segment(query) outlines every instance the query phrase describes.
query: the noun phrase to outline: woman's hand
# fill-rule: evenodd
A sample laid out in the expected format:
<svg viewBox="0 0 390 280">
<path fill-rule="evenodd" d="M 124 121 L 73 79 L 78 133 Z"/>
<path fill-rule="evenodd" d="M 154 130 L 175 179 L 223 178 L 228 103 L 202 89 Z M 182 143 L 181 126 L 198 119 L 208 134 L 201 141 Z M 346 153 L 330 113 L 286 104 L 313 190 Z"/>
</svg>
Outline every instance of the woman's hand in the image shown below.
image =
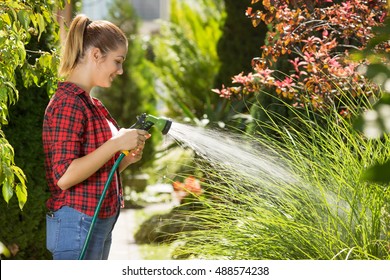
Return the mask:
<svg viewBox="0 0 390 280">
<path fill-rule="evenodd" d="M 147 131 L 138 129 L 129 129 L 121 128 L 118 133 L 114 136 L 113 135 L 112 140 L 116 141 L 117 152 L 118 151 L 130 151 L 138 148 L 144 145 L 146 140 L 150 137 L 150 135 Z"/>
<path fill-rule="evenodd" d="M 123 159 L 120 165 L 119 170 L 120 172 L 124 170 L 128 165 L 138 162 L 142 158 L 143 150 L 145 145 L 145 141 L 141 141 L 143 140 L 141 138 L 138 143 L 137 147 L 129 151 L 129 153 Z M 149 139 L 152 136 L 149 134 L 145 134 L 145 140 Z"/>
</svg>

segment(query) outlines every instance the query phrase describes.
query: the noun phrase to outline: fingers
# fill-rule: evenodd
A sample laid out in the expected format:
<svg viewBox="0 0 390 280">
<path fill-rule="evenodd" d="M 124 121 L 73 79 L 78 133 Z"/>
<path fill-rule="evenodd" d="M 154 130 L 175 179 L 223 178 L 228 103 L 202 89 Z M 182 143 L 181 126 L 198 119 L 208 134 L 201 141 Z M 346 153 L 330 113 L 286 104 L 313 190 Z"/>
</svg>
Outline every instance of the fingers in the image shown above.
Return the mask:
<svg viewBox="0 0 390 280">
<path fill-rule="evenodd" d="M 142 147 L 144 147 L 145 143 L 145 140 L 138 139 L 137 142 L 137 148 Z"/>
<path fill-rule="evenodd" d="M 143 140 L 144 141 L 145 141 L 151 137 L 151 134 L 148 134 L 150 133 L 144 130 L 137 130 L 138 138 Z"/>
<path fill-rule="evenodd" d="M 143 147 L 145 143 L 145 141 L 151 137 L 151 133 L 150 135 L 147 131 L 143 130 L 137 130 L 138 135 L 137 138 L 137 147 L 141 146 Z"/>
<path fill-rule="evenodd" d="M 128 154 L 128 163 L 133 163 L 138 162 L 142 158 L 144 146 L 145 146 L 145 141 L 151 137 L 151 134 L 148 132 L 144 130 L 135 130 L 137 131 L 136 142 L 137 144 L 135 148 L 131 149 L 131 150 Z"/>
<path fill-rule="evenodd" d="M 128 163 L 130 164 L 135 163 L 141 160 L 143 152 L 143 147 L 141 148 L 137 148 L 131 151 L 130 152 L 128 155 Z"/>
<path fill-rule="evenodd" d="M 138 134 L 141 135 L 145 135 L 149 134 L 149 132 L 145 130 L 141 129 L 136 129 Z"/>
<path fill-rule="evenodd" d="M 131 151 L 131 155 L 135 158 L 141 158 L 143 153 L 143 149 L 138 148 L 138 149 L 133 150 Z"/>
</svg>

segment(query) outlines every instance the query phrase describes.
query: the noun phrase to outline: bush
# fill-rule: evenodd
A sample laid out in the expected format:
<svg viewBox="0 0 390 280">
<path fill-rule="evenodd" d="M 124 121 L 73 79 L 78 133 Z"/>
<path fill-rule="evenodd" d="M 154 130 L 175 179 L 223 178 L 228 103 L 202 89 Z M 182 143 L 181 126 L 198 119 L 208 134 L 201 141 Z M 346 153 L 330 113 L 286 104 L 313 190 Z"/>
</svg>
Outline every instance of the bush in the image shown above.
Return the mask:
<svg viewBox="0 0 390 280">
<path fill-rule="evenodd" d="M 264 1 L 259 11 L 254 8 L 260 0 L 254 0 L 251 7 L 246 10 L 246 14 L 256 27 L 259 23 L 267 23 L 270 28 L 267 34 L 267 39 L 262 47 L 263 51 L 261 55 L 252 60 L 252 71 L 247 74 L 240 73 L 233 77 L 233 85 L 216 89 L 217 93 L 226 98 L 243 98 L 247 96 L 261 96 L 258 100 L 263 107 L 274 106 L 273 110 L 281 111 L 282 104 L 276 100 L 275 96 L 296 107 L 307 108 L 325 114 L 331 113 L 328 108 L 336 107 L 338 111 L 348 117 L 352 106 L 362 106 L 361 100 L 379 93 L 378 87 L 362 75 L 359 70 L 361 65 L 365 65 L 366 61 L 352 61 L 349 56 L 352 51 L 364 48 L 369 40 L 374 37 L 373 28 L 382 25 L 387 14 L 387 1 L 363 1 L 359 0 L 337 1 L 308 1 L 304 0 L 296 1 Z M 267 120 L 254 106 L 251 111 L 254 117 L 262 117 Z M 339 96 L 340 90 L 348 92 L 348 96 Z M 344 97 L 355 102 L 346 104 Z M 268 96 L 263 94 L 263 90 L 273 94 Z M 286 117 L 289 110 L 284 110 Z M 252 131 L 257 127 L 250 127 Z"/>
<path fill-rule="evenodd" d="M 45 214 L 46 210 L 45 203 L 48 196 L 45 177 L 43 148 L 41 137 L 44 112 L 49 99 L 49 95 L 55 91 L 57 79 L 56 72 L 58 61 L 57 53 L 52 49 L 57 43 L 59 38 L 58 29 L 53 13 L 54 6 L 61 8 L 64 4 L 63 0 L 49 1 L 7 1 L 1 1 L 0 22 L 0 29 L 2 33 L 0 41 L 0 47 L 3 51 L 0 55 L 0 64 L 1 80 L 9 87 L 2 87 L 1 102 L 2 125 L 7 124 L 1 127 L 15 153 L 8 162 L 2 161 L 1 179 L 4 200 L 0 201 L 0 241 L 9 248 L 13 259 L 48 259 L 49 255 L 45 245 Z M 8 179 L 8 185 L 3 183 L 5 166 L 14 159 L 16 164 L 23 172 L 27 179 L 25 187 L 23 182 Z M 24 197 L 19 195 L 22 187 Z"/>
<path fill-rule="evenodd" d="M 51 257 L 46 249 L 46 231 L 45 218 L 46 208 L 45 203 L 48 197 L 47 184 L 45 177 L 44 158 L 41 135 L 44 111 L 49 100 L 46 89 L 33 87 L 28 90 L 21 90 L 21 98 L 16 104 L 10 108 L 10 120 L 9 124 L 4 130 L 10 143 L 15 148 L 15 161 L 24 171 L 27 177 L 28 193 L 28 199 L 22 211 L 20 209 L 16 199 L 11 199 L 8 205 L 2 199 L 0 203 L 0 223 L 1 227 L 0 238 L 6 245 L 20 248 L 19 251 L 13 258 L 18 259 L 47 259 Z"/>
</svg>

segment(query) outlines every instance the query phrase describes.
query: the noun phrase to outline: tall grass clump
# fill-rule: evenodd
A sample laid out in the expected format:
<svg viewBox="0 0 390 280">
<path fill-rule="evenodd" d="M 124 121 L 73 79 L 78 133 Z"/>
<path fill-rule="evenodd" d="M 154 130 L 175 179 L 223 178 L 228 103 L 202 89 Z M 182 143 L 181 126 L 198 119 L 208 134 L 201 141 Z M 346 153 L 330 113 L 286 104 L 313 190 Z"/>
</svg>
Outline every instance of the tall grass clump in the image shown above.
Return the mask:
<svg viewBox="0 0 390 280">
<path fill-rule="evenodd" d="M 263 127 L 267 134 L 259 132 L 257 136 L 240 136 L 240 144 L 249 146 L 253 154 L 259 157 L 266 155 L 270 166 L 277 166 L 284 169 L 286 178 L 280 178 L 262 173 L 257 176 L 252 176 L 240 169 L 227 168 L 221 163 L 211 163 L 207 160 L 199 160 L 199 167 L 203 174 L 203 184 L 204 194 L 198 197 L 204 206 L 199 209 L 186 214 L 196 221 L 198 230 L 183 233 L 174 252 L 174 258 L 237 259 L 274 259 L 278 260 L 295 259 L 390 259 L 390 196 L 388 187 L 360 180 L 362 170 L 376 162 L 383 162 L 390 157 L 390 138 L 386 135 L 379 139 L 367 139 L 353 128 L 352 120 L 343 118 L 335 111 L 325 115 L 315 114 L 308 110 L 299 111 L 289 106 L 295 117 L 287 119 L 262 108 L 269 117 L 270 122 L 257 124 Z M 352 116 L 357 116 L 359 111 L 351 111 Z M 231 137 L 230 133 L 223 137 Z M 233 143 L 231 149 L 236 147 Z"/>
</svg>

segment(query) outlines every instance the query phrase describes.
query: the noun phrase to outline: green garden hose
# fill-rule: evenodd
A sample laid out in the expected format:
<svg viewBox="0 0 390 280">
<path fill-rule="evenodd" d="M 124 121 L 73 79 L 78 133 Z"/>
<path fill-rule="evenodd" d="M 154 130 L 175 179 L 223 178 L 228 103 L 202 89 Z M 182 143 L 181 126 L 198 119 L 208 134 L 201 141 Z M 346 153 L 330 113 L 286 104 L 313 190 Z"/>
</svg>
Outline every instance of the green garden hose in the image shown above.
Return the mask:
<svg viewBox="0 0 390 280">
<path fill-rule="evenodd" d="M 103 190 L 92 219 L 91 225 L 89 230 L 85 241 L 81 252 L 79 257 L 79 261 L 80 260 L 84 259 L 85 254 L 89 244 L 93 229 L 102 204 L 109 186 L 116 171 L 122 159 L 124 158 L 125 154 L 121 153 L 117 160 L 115 162 L 109 174 L 108 178 L 106 182 Z"/>
</svg>

